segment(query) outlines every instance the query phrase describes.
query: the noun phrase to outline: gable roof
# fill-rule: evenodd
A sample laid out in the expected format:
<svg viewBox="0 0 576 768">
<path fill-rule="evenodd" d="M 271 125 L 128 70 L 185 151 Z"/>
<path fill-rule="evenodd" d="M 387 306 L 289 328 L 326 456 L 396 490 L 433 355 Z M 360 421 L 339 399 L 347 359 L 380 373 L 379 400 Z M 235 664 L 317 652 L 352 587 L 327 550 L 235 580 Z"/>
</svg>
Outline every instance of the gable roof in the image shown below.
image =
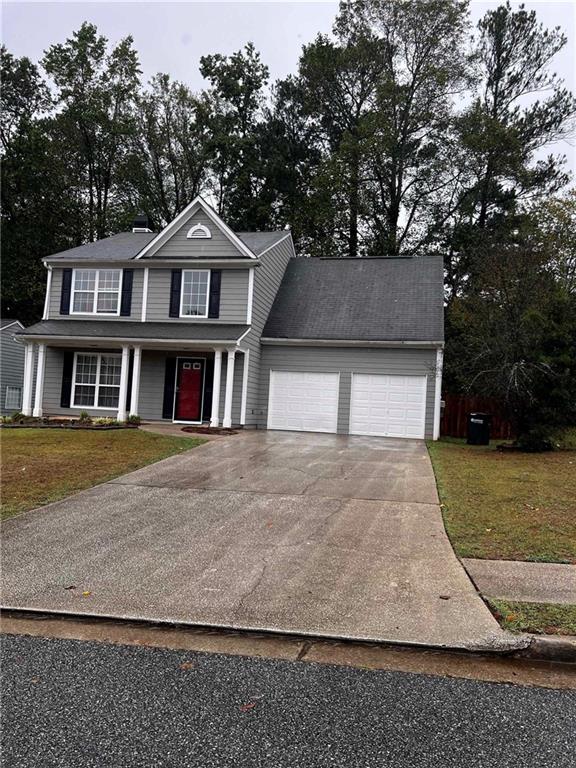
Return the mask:
<svg viewBox="0 0 576 768">
<path fill-rule="evenodd" d="M 141 233 L 124 232 L 90 243 L 89 243 L 43 258 L 47 261 L 85 261 L 99 262 L 116 261 L 120 262 L 135 259 L 145 246 L 151 242 L 157 235 L 153 233 Z M 247 232 L 237 233 L 237 237 L 247 246 L 256 257 L 288 235 L 287 231 L 272 231 L 270 232 Z"/>
<path fill-rule="evenodd" d="M 295 258 L 289 263 L 263 332 L 263 338 L 278 339 L 290 339 L 410 342 L 440 342 L 444 339 L 443 318 L 443 259 L 436 255 L 417 258 L 337 259 Z"/>
<path fill-rule="evenodd" d="M 6 318 L 0 318 L 0 330 L 6 329 L 14 325 L 18 325 L 20 328 L 24 328 L 23 324 L 19 320 Z"/>
<path fill-rule="evenodd" d="M 136 257 L 138 259 L 152 257 L 157 250 L 171 238 L 191 215 L 198 210 L 202 210 L 239 251 L 246 258 L 254 259 L 257 257 L 236 234 L 229 228 L 212 208 L 199 194 L 185 209 L 147 244 L 139 253 Z"/>
</svg>

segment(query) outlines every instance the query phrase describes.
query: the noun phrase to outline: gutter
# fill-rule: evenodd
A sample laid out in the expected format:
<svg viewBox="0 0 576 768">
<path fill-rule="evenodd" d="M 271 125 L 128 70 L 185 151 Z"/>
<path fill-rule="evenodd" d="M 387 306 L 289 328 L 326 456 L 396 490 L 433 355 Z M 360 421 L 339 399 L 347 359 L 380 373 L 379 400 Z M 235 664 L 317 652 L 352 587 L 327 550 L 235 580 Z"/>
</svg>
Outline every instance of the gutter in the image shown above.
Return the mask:
<svg viewBox="0 0 576 768">
<path fill-rule="evenodd" d="M 334 347 L 364 347 L 387 348 L 444 348 L 444 341 L 439 340 L 429 341 L 398 341 L 376 340 L 350 340 L 314 339 L 282 338 L 262 337 L 260 340 L 263 345 L 288 346 L 311 346 Z"/>
</svg>

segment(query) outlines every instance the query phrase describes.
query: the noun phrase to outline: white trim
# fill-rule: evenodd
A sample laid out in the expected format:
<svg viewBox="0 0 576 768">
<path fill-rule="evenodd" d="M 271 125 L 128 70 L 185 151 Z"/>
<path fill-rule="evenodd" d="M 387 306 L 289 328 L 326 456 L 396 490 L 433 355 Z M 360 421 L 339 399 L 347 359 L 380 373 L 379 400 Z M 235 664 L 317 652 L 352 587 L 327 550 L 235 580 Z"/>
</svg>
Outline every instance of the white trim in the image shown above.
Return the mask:
<svg viewBox="0 0 576 768">
<path fill-rule="evenodd" d="M 246 322 L 249 326 L 252 321 L 253 304 L 254 286 L 254 270 L 252 267 L 249 271 L 248 296 L 247 307 L 247 311 Z"/>
<path fill-rule="evenodd" d="M 141 323 L 146 321 L 148 294 L 149 274 L 149 269 L 147 266 L 144 270 L 143 281 L 143 294 L 142 298 L 141 319 Z"/>
<path fill-rule="evenodd" d="M 139 397 L 141 371 L 142 349 L 138 345 L 133 348 L 133 367 L 132 374 L 131 391 L 129 415 L 131 414 L 138 415 L 139 411 Z"/>
<path fill-rule="evenodd" d="M 216 213 L 204 200 L 201 196 L 197 196 L 186 208 L 140 251 L 136 258 L 138 260 L 148 255 L 148 258 L 155 253 L 184 222 L 187 218 L 191 217 L 196 208 L 200 208 L 223 233 L 239 251 L 249 258 L 256 259 L 257 257 L 240 239 L 220 218 Z"/>
<path fill-rule="evenodd" d="M 385 341 L 359 340 L 305 339 L 283 338 L 261 337 L 260 342 L 267 345 L 290 346 L 301 346 L 314 347 L 318 346 L 337 347 L 367 347 L 400 348 L 406 347 L 417 348 L 443 348 L 445 342 L 441 341 Z"/>
<path fill-rule="evenodd" d="M 176 365 L 174 385 L 174 395 L 172 417 L 173 423 L 182 424 L 193 424 L 195 425 L 202 424 L 203 409 L 204 405 L 205 387 L 206 372 L 207 360 L 205 356 L 176 356 Z M 202 361 L 203 365 L 202 388 L 202 393 L 200 407 L 200 421 L 180 420 L 176 419 L 176 402 L 178 391 L 178 384 L 179 360 Z"/>
<path fill-rule="evenodd" d="M 118 268 L 101 267 L 97 268 L 93 267 L 79 267 L 73 269 L 71 289 L 69 314 L 73 315 L 103 317 L 116 317 L 120 316 L 120 309 L 123 284 L 123 270 Z M 117 293 L 117 307 L 115 312 L 96 312 L 98 299 L 100 272 L 102 271 L 118 272 L 120 275 L 118 291 L 104 290 L 100 292 L 105 293 Z M 83 290 L 76 290 L 76 274 L 80 271 L 92 271 L 96 273 L 95 282 L 93 291 Z M 83 293 L 93 293 L 92 311 L 76 311 L 73 309 L 74 305 L 74 295 L 76 292 Z"/>
<path fill-rule="evenodd" d="M 266 253 L 281 243 L 288 238 L 292 236 L 290 230 L 286 235 L 275 242 L 271 245 L 266 248 L 258 254 L 258 258 L 259 258 Z"/>
<path fill-rule="evenodd" d="M 192 269 L 187 269 L 181 270 L 180 302 L 179 309 L 179 317 L 181 318 L 197 320 L 202 319 L 207 319 L 209 312 L 210 291 L 211 283 L 211 270 L 194 268 Z M 185 273 L 198 273 L 196 272 L 207 273 L 208 277 L 207 281 L 205 307 L 206 305 L 205 314 L 201 315 L 193 315 L 183 314 L 182 310 L 183 308 L 183 299 L 184 279 Z"/>
<path fill-rule="evenodd" d="M 201 223 L 197 223 L 191 227 L 186 235 L 187 239 L 211 239 L 212 237 L 210 229 Z M 202 234 L 194 234 L 199 231 Z"/>
<path fill-rule="evenodd" d="M 173 266 L 188 265 L 195 263 L 201 264 L 205 268 L 213 268 L 240 269 L 245 270 L 248 264 L 245 259 L 231 258 L 201 258 L 196 259 L 192 257 L 179 259 L 171 257 L 156 261 L 145 262 L 150 269 L 165 269 Z M 78 264 L 78 259 L 54 259 L 46 262 L 56 267 L 70 267 Z M 107 263 L 114 264 L 114 268 L 134 268 L 134 260 L 127 259 Z M 110 268 L 100 259 L 95 259 L 92 261 L 86 261 L 88 265 L 93 264 L 97 266 L 91 267 L 95 269 Z M 256 257 L 250 263 L 250 267 L 260 266 L 262 262 Z M 89 266 L 80 268 L 90 268 Z"/>
<path fill-rule="evenodd" d="M 48 319 L 49 315 L 49 306 L 51 289 L 52 279 L 52 266 L 47 266 L 47 276 L 46 293 L 43 313 L 42 320 Z"/>
<path fill-rule="evenodd" d="M 223 428 L 230 428 L 232 424 L 232 408 L 235 360 L 236 348 L 228 348 L 227 353 L 226 378 L 225 398 L 224 411 L 224 416 L 222 424 Z"/>
<path fill-rule="evenodd" d="M 32 394 L 33 384 L 34 362 L 34 344 L 27 341 L 25 351 L 23 387 L 22 400 L 22 413 L 27 416 L 32 416 Z"/>
<path fill-rule="evenodd" d="M 9 323 L 8 323 L 0 328 L 0 331 L 3 331 L 13 326 L 14 325 L 19 325 L 23 330 L 24 328 L 23 324 L 20 321 L 16 320 Z"/>
<path fill-rule="evenodd" d="M 132 233 L 151 233 L 154 231 L 153 230 L 147 227 L 132 227 Z"/>
<path fill-rule="evenodd" d="M 238 345 L 241 344 L 240 343 L 247 335 L 253 329 L 249 328 L 238 338 L 239 339 L 235 342 L 237 346 Z"/>
<path fill-rule="evenodd" d="M 117 417 L 118 421 L 125 422 L 127 417 L 126 406 L 128 389 L 129 359 L 130 351 L 128 345 L 123 345 L 122 349 L 121 366 L 121 371 Z"/>
<path fill-rule="evenodd" d="M 222 356 L 222 349 L 214 349 L 214 363 L 213 386 L 210 427 L 219 427 L 219 410 L 220 398 L 221 378 Z"/>
<path fill-rule="evenodd" d="M 119 403 L 117 407 L 111 406 L 97 406 L 100 383 L 101 357 L 106 356 L 119 358 L 123 358 L 124 345 L 121 354 L 114 352 L 102 352 L 90 350 L 88 351 L 82 350 L 74 352 L 74 356 L 70 405 L 70 408 L 86 410 L 119 411 L 120 407 L 120 400 L 122 381 L 122 369 L 121 372 L 121 380 L 119 385 L 102 385 L 108 387 L 112 386 L 119 389 Z M 77 363 L 77 355 L 92 356 L 97 356 L 97 367 L 95 384 L 85 384 L 81 383 L 77 386 L 93 386 L 95 390 L 94 395 L 94 405 L 77 404 L 75 399 L 77 382 L 76 383 Z"/>
<path fill-rule="evenodd" d="M 136 343 L 145 345 L 201 345 L 211 349 L 216 345 L 227 346 L 239 343 L 251 329 L 247 329 L 238 340 L 230 339 L 182 339 L 176 338 L 170 339 L 147 337 L 148 338 L 134 337 L 121 337 L 89 336 L 85 337 L 77 336 L 57 336 L 53 335 L 45 336 L 25 336 L 18 334 L 17 338 L 22 338 L 24 342 L 54 344 L 57 342 L 66 341 L 90 343 L 99 342 L 109 342 L 119 344 L 129 343 L 132 344 Z"/>
<path fill-rule="evenodd" d="M 34 400 L 33 417 L 41 417 L 43 412 L 42 409 L 45 372 L 45 367 L 46 345 L 41 343 L 38 347 L 38 356 L 36 374 L 36 382 Z"/>
<path fill-rule="evenodd" d="M 438 440 L 440 436 L 441 406 L 441 392 L 442 384 L 443 362 L 443 350 L 438 347 L 436 354 L 435 381 L 434 406 L 433 440 Z"/>
<path fill-rule="evenodd" d="M 242 350 L 244 354 L 243 365 L 242 391 L 241 398 L 241 407 L 240 424 L 245 426 L 246 418 L 247 400 L 248 378 L 249 360 L 250 350 L 246 349 Z"/>
</svg>

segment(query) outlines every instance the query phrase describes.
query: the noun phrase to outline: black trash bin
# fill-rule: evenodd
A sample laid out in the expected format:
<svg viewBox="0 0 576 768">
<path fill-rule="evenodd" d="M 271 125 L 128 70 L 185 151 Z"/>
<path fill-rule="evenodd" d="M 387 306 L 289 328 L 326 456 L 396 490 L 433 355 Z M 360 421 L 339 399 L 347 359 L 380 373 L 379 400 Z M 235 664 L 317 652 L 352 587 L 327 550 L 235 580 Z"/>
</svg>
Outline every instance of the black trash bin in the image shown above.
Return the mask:
<svg viewBox="0 0 576 768">
<path fill-rule="evenodd" d="M 490 414 L 474 412 L 468 414 L 467 429 L 467 444 L 472 445 L 488 445 L 490 440 L 490 429 L 492 417 Z"/>
</svg>

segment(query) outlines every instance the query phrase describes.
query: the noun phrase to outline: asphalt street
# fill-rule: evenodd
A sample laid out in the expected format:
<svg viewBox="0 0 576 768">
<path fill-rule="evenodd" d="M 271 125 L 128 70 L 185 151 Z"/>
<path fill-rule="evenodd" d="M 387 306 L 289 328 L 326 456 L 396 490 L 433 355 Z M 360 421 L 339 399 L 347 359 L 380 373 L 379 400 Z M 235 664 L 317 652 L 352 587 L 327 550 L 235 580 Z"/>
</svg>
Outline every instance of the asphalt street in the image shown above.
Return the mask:
<svg viewBox="0 0 576 768">
<path fill-rule="evenodd" d="M 576 765 L 576 693 L 386 671 L 371 671 L 319 664 L 268 660 L 68 640 L 7 636 L 3 638 L 3 726 L 2 763 L 4 768 L 65 766 L 73 768 L 218 766 L 288 768 L 305 767 L 420 768 L 561 767 Z"/>
</svg>

